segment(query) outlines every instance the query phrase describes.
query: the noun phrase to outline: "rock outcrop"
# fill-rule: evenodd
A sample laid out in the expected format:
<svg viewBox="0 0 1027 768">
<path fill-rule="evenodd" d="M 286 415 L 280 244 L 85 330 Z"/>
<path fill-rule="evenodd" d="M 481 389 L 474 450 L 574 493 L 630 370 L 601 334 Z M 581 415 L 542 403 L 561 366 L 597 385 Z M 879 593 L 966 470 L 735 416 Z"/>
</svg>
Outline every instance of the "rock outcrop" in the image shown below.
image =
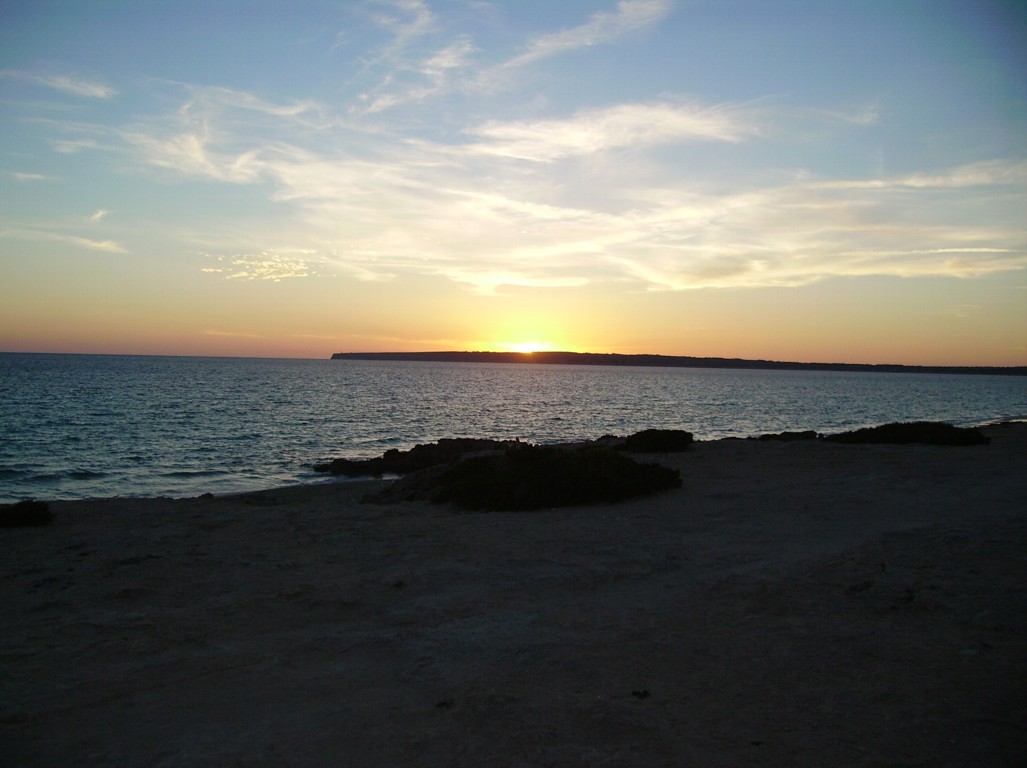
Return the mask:
<svg viewBox="0 0 1027 768">
<path fill-rule="evenodd" d="M 563 446 L 536 446 L 521 444 L 496 452 L 474 456 L 445 466 L 426 469 L 398 480 L 370 501 L 428 500 L 437 503 L 450 503 L 462 509 L 475 510 L 517 511 L 615 502 L 656 493 L 680 486 L 681 480 L 677 470 L 656 464 L 637 462 L 611 448 L 593 445 Z"/>
</svg>

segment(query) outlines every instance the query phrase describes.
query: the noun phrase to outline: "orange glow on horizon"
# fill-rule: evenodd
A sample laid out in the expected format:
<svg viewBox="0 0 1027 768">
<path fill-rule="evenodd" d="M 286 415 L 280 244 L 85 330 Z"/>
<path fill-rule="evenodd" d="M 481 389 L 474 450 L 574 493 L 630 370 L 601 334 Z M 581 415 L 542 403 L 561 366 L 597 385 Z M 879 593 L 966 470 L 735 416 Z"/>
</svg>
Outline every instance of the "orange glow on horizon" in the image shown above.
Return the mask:
<svg viewBox="0 0 1027 768">
<path fill-rule="evenodd" d="M 547 351 L 554 351 L 553 345 L 544 342 L 534 341 L 526 341 L 524 342 L 508 342 L 503 344 L 505 351 L 511 351 L 529 355 L 536 352 Z"/>
</svg>

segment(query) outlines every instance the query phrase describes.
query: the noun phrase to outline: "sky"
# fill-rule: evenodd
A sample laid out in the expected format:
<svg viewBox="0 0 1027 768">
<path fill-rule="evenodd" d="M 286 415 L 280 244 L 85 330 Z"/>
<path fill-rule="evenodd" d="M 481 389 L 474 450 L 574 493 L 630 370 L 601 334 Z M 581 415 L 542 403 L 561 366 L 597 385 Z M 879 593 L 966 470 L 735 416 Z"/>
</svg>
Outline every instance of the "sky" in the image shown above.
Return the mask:
<svg viewBox="0 0 1027 768">
<path fill-rule="evenodd" d="M 1027 365 L 1027 5 L 1015 0 L 370 0 L 262 2 L 0 0 L 0 351 L 215 355 L 325 358 L 338 351 L 559 350 L 752 358 L 795 361 L 970 365 Z"/>
</svg>

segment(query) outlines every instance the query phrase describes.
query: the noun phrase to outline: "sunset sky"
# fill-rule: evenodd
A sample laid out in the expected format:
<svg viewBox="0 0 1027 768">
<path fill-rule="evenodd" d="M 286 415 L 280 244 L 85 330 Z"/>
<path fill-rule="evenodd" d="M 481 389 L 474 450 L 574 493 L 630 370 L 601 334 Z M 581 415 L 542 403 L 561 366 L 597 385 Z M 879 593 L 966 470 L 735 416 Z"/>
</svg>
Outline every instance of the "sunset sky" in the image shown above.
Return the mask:
<svg viewBox="0 0 1027 768">
<path fill-rule="evenodd" d="M 502 350 L 535 348 L 841 362 L 980 365 L 1027 365 L 1027 15 L 1024 2 L 991 0 L 358 0 L 278 2 L 0 0 L 0 351 L 327 357 L 336 351 Z"/>
</svg>

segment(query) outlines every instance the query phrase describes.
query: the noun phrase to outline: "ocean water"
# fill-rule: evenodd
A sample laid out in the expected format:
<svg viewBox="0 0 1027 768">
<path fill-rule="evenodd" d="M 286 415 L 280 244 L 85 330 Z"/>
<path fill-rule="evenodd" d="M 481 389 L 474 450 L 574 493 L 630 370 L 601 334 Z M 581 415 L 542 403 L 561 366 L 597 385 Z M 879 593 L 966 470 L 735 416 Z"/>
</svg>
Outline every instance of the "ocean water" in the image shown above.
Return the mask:
<svg viewBox="0 0 1027 768">
<path fill-rule="evenodd" d="M 1027 416 L 1027 378 L 995 376 L 447 363 L 68 355 L 0 354 L 0 501 L 121 496 L 185 496 L 242 491 L 326 480 L 312 471 L 313 463 L 335 457 L 365 458 L 447 437 L 484 437 L 546 443 L 631 433 L 649 427 L 687 429 L 703 440 L 790 430 L 838 431 L 894 421 L 941 420 L 967 425 Z"/>
</svg>

